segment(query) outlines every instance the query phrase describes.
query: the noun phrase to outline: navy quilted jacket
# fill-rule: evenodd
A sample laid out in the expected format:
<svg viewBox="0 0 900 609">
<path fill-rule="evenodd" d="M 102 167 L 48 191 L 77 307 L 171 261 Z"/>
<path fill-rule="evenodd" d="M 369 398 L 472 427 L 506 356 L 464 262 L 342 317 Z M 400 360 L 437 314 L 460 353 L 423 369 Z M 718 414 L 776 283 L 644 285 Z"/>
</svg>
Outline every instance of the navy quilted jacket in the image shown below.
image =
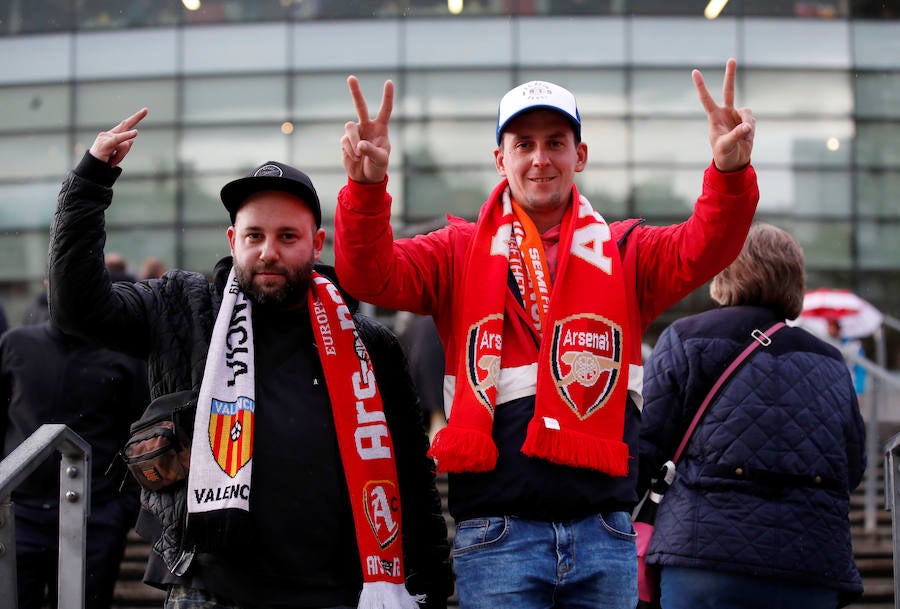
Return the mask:
<svg viewBox="0 0 900 609">
<path fill-rule="evenodd" d="M 839 351 L 804 330 L 788 326 L 774 336 L 772 345 L 760 349 L 736 373 L 708 409 L 677 466 L 677 477 L 661 503 L 648 556 L 649 563 L 727 571 L 837 589 L 847 599 L 862 592 L 861 580 L 853 559 L 849 519 L 850 492 L 860 483 L 865 467 L 865 431 L 851 377 Z M 646 364 L 640 467 L 644 481 L 673 455 L 699 404 L 724 369 L 749 342 L 752 328 L 763 330 L 779 320 L 770 309 L 732 305 L 680 319 L 664 330 Z"/>
</svg>

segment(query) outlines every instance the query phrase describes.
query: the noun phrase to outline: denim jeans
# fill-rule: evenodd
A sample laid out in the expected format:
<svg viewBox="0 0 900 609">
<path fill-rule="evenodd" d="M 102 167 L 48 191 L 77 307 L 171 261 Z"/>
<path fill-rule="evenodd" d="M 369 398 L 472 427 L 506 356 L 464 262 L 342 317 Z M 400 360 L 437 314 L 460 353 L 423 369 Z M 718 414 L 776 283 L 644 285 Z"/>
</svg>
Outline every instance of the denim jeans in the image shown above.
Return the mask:
<svg viewBox="0 0 900 609">
<path fill-rule="evenodd" d="M 665 566 L 660 570 L 661 604 L 663 609 L 720 609 L 724 607 L 731 609 L 833 609 L 838 608 L 838 594 L 836 590 L 813 586 L 793 584 L 789 582 L 738 574 L 691 568 Z"/>
<path fill-rule="evenodd" d="M 573 522 L 544 522 L 511 517 L 496 517 L 472 519 L 458 522 L 453 545 L 453 560 L 460 609 L 634 609 L 637 601 L 637 566 L 635 537 L 628 512 L 613 512 L 589 517 Z"/>
<path fill-rule="evenodd" d="M 173 584 L 169 589 L 164 605 L 164 609 L 252 609 L 257 605 L 242 605 L 214 595 L 203 590 Z M 331 607 L 322 609 L 356 609 L 356 607 Z"/>
</svg>

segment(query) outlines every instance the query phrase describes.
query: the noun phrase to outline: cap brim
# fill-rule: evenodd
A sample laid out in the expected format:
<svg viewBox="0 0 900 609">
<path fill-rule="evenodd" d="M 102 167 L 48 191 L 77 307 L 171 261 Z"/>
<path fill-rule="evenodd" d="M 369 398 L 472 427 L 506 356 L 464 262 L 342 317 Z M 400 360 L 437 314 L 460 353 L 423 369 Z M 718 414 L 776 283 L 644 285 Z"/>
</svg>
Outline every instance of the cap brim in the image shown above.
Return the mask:
<svg viewBox="0 0 900 609">
<path fill-rule="evenodd" d="M 225 207 L 233 220 L 238 210 L 249 197 L 259 192 L 274 190 L 290 193 L 300 198 L 310 207 L 316 220 L 317 226 L 321 226 L 321 209 L 319 199 L 314 191 L 296 180 L 282 177 L 268 176 L 250 176 L 248 177 L 240 178 L 226 184 L 220 191 L 220 197 Z"/>
</svg>

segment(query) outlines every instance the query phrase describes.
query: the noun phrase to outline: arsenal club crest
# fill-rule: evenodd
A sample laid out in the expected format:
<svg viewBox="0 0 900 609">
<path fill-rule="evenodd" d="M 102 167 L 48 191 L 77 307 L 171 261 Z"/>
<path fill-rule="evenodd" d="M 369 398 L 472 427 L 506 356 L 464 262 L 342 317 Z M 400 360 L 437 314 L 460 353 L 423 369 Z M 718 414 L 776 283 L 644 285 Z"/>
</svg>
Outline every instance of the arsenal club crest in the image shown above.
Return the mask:
<svg viewBox="0 0 900 609">
<path fill-rule="evenodd" d="M 493 415 L 497 394 L 497 386 L 500 374 L 503 318 L 499 313 L 484 318 L 469 328 L 466 338 L 466 367 L 467 377 L 474 392 L 481 403 Z"/>
<path fill-rule="evenodd" d="M 400 527 L 400 519 L 399 506 L 400 502 L 398 489 L 393 482 L 385 480 L 369 481 L 365 486 L 365 509 L 368 520 L 376 539 L 383 550 L 387 547 L 397 538 Z"/>
<path fill-rule="evenodd" d="M 209 423 L 209 433 L 210 445 L 214 459 L 222 470 L 233 479 L 242 467 L 247 464 L 252 454 L 255 401 L 243 395 L 233 402 L 228 402 L 212 399 Z"/>
<path fill-rule="evenodd" d="M 581 314 L 558 320 L 553 327 L 550 364 L 555 385 L 561 397 L 582 421 L 604 406 L 611 394 L 620 373 L 622 362 L 622 332 L 620 327 L 601 316 L 590 314 Z"/>
</svg>

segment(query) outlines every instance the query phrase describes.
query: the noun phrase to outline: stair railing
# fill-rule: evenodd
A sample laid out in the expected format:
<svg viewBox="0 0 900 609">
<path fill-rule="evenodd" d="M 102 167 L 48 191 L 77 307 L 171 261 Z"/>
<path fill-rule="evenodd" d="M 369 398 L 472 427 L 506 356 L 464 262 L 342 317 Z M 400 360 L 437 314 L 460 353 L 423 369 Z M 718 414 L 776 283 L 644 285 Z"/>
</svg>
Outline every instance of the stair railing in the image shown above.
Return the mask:
<svg viewBox="0 0 900 609">
<path fill-rule="evenodd" d="M 0 609 L 17 609 L 17 591 L 14 510 L 11 493 L 48 457 L 58 450 L 62 458 L 60 465 L 58 590 L 58 609 L 84 609 L 84 599 L 86 528 L 90 507 L 90 469 L 91 447 L 85 440 L 64 424 L 44 424 L 4 459 L 0 463 L 0 591 Z"/>
</svg>

